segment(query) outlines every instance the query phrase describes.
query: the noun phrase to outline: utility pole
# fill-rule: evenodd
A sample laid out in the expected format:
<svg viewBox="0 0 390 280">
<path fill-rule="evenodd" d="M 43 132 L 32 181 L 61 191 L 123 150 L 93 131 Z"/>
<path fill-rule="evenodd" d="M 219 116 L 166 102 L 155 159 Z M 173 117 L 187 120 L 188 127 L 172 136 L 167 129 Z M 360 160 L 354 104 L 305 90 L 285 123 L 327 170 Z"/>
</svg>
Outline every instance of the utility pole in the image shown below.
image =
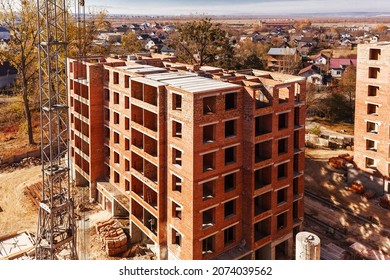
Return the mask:
<svg viewBox="0 0 390 280">
<path fill-rule="evenodd" d="M 35 258 L 39 260 L 72 259 L 77 259 L 76 242 L 76 229 L 74 211 L 74 201 L 70 191 L 69 168 L 69 132 L 68 128 L 69 124 L 66 68 L 67 64 L 66 17 L 67 13 L 66 0 L 37 0 L 38 12 L 38 36 L 40 101 L 42 178 L 42 199 L 39 208 L 37 236 L 35 252 Z"/>
</svg>

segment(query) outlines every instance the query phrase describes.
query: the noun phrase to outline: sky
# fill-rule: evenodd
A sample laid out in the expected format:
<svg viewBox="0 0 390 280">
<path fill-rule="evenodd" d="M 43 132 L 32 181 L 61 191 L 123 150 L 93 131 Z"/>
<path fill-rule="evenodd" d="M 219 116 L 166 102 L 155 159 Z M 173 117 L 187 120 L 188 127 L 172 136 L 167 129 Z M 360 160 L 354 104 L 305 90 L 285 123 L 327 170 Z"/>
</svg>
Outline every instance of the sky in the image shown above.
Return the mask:
<svg viewBox="0 0 390 280">
<path fill-rule="evenodd" d="M 195 14 L 218 15 L 281 15 L 312 13 L 331 13 L 370 12 L 374 12 L 386 14 L 390 14 L 390 0 L 256 0 L 159 0 L 140 0 L 136 1 L 126 0 L 116 0 L 112 1 L 104 0 L 86 0 L 86 12 L 92 12 L 104 9 L 111 14 L 157 15 L 184 15 Z"/>
</svg>

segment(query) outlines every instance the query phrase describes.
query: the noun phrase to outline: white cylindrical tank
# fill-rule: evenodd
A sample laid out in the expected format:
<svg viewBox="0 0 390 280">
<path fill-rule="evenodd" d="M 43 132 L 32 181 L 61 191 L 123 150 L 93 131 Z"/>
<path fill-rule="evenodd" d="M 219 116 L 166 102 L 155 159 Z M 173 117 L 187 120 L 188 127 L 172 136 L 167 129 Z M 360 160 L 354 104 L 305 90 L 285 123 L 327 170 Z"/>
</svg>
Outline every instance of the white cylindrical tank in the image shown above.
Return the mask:
<svg viewBox="0 0 390 280">
<path fill-rule="evenodd" d="M 320 240 L 318 236 L 312 233 L 303 231 L 304 232 L 299 232 L 296 236 L 296 260 L 320 260 Z"/>
</svg>

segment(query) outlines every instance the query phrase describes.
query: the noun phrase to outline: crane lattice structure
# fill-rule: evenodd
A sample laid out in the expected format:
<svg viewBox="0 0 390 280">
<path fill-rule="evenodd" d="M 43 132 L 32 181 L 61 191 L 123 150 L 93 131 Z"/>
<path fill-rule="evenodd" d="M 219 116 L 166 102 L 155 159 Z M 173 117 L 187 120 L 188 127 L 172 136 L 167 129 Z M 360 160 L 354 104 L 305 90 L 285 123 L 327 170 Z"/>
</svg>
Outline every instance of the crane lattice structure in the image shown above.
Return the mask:
<svg viewBox="0 0 390 280">
<path fill-rule="evenodd" d="M 37 0 L 38 12 L 38 37 L 40 99 L 41 137 L 42 181 L 43 185 L 42 192 L 42 200 L 39 208 L 37 238 L 35 252 L 36 259 L 77 259 L 76 242 L 76 228 L 74 212 L 74 202 L 70 191 L 69 168 L 69 130 L 68 103 L 66 69 L 67 48 L 66 35 L 66 19 L 67 15 L 66 0 Z"/>
</svg>

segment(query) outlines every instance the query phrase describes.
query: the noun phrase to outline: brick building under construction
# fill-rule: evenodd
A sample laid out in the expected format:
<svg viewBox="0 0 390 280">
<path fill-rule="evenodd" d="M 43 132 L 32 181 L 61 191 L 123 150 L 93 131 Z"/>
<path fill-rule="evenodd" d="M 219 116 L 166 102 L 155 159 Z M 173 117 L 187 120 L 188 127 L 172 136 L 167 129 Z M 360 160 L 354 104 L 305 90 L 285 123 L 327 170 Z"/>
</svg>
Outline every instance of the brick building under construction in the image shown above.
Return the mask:
<svg viewBox="0 0 390 280">
<path fill-rule="evenodd" d="M 376 192 L 379 194 L 386 193 L 390 193 L 390 79 L 390 41 L 370 44 L 358 44 L 357 74 L 355 112 L 355 135 L 354 160 L 359 168 L 373 177 L 377 178 Z"/>
<path fill-rule="evenodd" d="M 68 60 L 68 74 L 72 175 L 77 184 L 88 184 L 91 198 L 96 199 L 102 207 L 116 216 L 129 217 L 132 242 L 144 240 L 152 245 L 159 259 L 289 259 L 293 256 L 294 238 L 303 222 L 305 87 L 305 80 L 299 77 L 284 74 L 253 70 L 225 72 L 221 68 L 192 66 L 176 63 L 174 58 L 135 56 L 127 59 L 118 59 L 95 57 Z"/>
</svg>

